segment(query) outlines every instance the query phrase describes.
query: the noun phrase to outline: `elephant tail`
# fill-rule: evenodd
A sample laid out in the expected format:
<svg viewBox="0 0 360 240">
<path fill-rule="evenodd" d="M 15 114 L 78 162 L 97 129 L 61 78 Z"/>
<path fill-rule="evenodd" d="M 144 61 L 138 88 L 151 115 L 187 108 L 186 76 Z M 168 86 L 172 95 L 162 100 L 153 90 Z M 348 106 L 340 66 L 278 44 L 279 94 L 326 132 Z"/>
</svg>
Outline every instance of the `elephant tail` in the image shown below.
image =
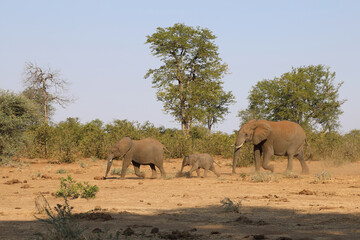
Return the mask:
<svg viewBox="0 0 360 240">
<path fill-rule="evenodd" d="M 221 167 L 214 159 L 214 163 L 220 167 L 221 169 Z"/>
<path fill-rule="evenodd" d="M 311 149 L 311 147 L 307 139 L 305 139 L 305 142 L 310 153 L 309 157 L 305 160 L 312 160 L 313 159 L 313 155 Z"/>
<path fill-rule="evenodd" d="M 171 153 L 164 145 L 163 148 L 169 155 L 168 161 L 169 161 L 171 157 Z"/>
</svg>

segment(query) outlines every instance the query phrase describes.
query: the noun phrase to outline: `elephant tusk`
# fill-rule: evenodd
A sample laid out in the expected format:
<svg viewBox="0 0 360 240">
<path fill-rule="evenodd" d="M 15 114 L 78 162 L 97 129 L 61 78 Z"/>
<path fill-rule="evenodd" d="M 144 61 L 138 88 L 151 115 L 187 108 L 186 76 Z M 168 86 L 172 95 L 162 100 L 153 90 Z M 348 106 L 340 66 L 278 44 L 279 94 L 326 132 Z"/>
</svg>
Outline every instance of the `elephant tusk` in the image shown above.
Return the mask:
<svg viewBox="0 0 360 240">
<path fill-rule="evenodd" d="M 235 149 L 238 149 L 242 147 L 243 145 L 243 143 L 237 146 L 235 146 Z"/>
</svg>

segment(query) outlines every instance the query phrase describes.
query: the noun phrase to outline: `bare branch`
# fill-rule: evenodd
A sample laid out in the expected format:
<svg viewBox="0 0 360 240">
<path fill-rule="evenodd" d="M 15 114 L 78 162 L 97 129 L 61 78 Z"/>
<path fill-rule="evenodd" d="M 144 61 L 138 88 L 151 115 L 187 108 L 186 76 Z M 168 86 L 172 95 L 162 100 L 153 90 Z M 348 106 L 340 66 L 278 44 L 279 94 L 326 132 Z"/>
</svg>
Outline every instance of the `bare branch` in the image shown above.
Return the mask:
<svg viewBox="0 0 360 240">
<path fill-rule="evenodd" d="M 23 82 L 27 89 L 34 92 L 33 94 L 37 94 L 41 93 L 43 95 L 37 97 L 39 104 L 43 107 L 44 121 L 47 122 L 48 120 L 48 115 L 49 107 L 53 103 L 59 104 L 60 106 L 65 108 L 68 104 L 74 101 L 71 97 L 64 96 L 63 93 L 67 91 L 67 87 L 69 84 L 66 80 L 62 78 L 59 70 L 53 70 L 49 67 L 45 68 L 38 67 L 35 63 L 27 62 L 26 61 L 24 71 L 24 78 Z"/>
</svg>

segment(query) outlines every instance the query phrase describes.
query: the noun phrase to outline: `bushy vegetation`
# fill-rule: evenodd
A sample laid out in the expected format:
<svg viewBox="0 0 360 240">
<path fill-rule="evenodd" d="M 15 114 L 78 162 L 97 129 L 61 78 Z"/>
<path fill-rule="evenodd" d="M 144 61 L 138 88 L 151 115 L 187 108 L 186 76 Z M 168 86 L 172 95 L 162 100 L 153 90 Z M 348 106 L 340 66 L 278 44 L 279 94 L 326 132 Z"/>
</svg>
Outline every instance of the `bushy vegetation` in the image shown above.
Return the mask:
<svg viewBox="0 0 360 240">
<path fill-rule="evenodd" d="M 57 124 L 41 125 L 36 124 L 28 127 L 25 131 L 23 135 L 16 135 L 19 142 L 25 143 L 20 152 L 20 156 L 31 158 L 42 157 L 46 157 L 56 159 L 60 162 L 69 163 L 77 161 L 81 158 L 106 159 L 108 150 L 111 145 L 127 135 L 134 139 L 142 139 L 148 137 L 152 137 L 157 139 L 165 145 L 167 149 L 171 152 L 171 157 L 165 152 L 166 158 L 181 158 L 187 154 L 195 152 L 204 152 L 214 155 L 220 155 L 225 158 L 232 158 L 236 133 L 230 134 L 219 132 L 210 133 L 205 127 L 196 126 L 192 128 L 189 135 L 185 135 L 182 130 L 174 129 L 166 129 L 163 127 L 156 127 L 152 124 L 148 122 L 142 124 L 125 120 L 116 120 L 111 123 L 105 124 L 99 120 L 95 120 L 89 123 L 83 124 L 76 118 L 68 118 L 67 120 Z M 343 162 L 356 161 L 360 159 L 360 130 L 354 130 L 344 135 L 337 132 L 320 133 L 312 132 L 307 133 L 309 145 L 305 145 L 305 151 L 308 159 L 312 154 L 312 160 L 330 160 L 340 164 Z M 252 144 L 245 144 L 241 150 L 238 162 L 238 166 L 247 166 L 253 164 L 253 148 Z"/>
<path fill-rule="evenodd" d="M 66 178 L 61 178 L 60 183 L 60 188 L 56 193 L 56 197 L 63 197 L 64 199 L 71 198 L 76 199 L 74 198 L 79 198 L 79 197 L 87 199 L 91 198 L 95 198 L 96 194 L 99 190 L 98 186 L 94 185 L 91 185 L 87 182 L 82 183 L 78 182 L 78 183 L 74 180 L 72 178 L 69 174 Z"/>
<path fill-rule="evenodd" d="M 28 127 L 37 122 L 40 116 L 37 112 L 36 105 L 32 102 L 22 95 L 0 90 L 0 163 L 5 164 L 9 162 L 10 158 L 19 152 L 25 143 L 24 132 Z"/>
<path fill-rule="evenodd" d="M 235 134 L 228 134 L 220 132 L 211 133 L 204 127 L 193 127 L 189 135 L 184 134 L 183 131 L 176 129 L 166 129 L 163 127 L 155 127 L 152 123 L 148 122 L 142 124 L 125 120 L 115 120 L 111 123 L 105 124 L 101 121 L 97 119 L 83 125 L 77 118 L 68 118 L 67 120 L 56 124 L 35 126 L 28 128 L 25 134 L 28 141 L 27 150 L 22 152 L 23 156 L 31 158 L 40 157 L 47 157 L 56 159 L 60 162 L 69 163 L 74 162 L 81 158 L 106 159 L 108 150 L 110 146 L 124 137 L 128 136 L 136 140 L 151 137 L 157 139 L 165 145 L 167 149 L 171 152 L 171 157 L 166 153 L 166 157 L 180 158 L 187 154 L 194 152 L 206 152 L 215 155 L 221 155 L 228 158 L 232 157 L 235 138 Z M 45 150 L 45 141 L 47 147 Z"/>
<path fill-rule="evenodd" d="M 6 164 L 10 159 L 15 157 L 42 158 L 54 159 L 64 163 L 79 162 L 80 158 L 106 159 L 108 150 L 112 144 L 127 136 L 136 140 L 151 137 L 157 139 L 164 144 L 172 155 L 165 153 L 166 158 L 181 158 L 187 154 L 197 152 L 204 152 L 214 155 L 220 155 L 226 158 L 232 158 L 234 149 L 236 133 L 230 134 L 219 132 L 210 132 L 205 126 L 193 126 L 188 134 L 179 129 L 168 129 L 162 126 L 156 127 L 150 122 L 141 123 L 124 120 L 115 120 L 107 124 L 97 119 L 87 123 L 81 123 L 78 118 L 69 118 L 62 122 L 46 124 L 39 120 L 39 114 L 36 114 L 36 107 L 27 99 L 21 95 L 1 91 L 0 98 L 0 164 Z M 312 130 L 307 130 L 307 139 L 309 144 L 305 146 L 306 159 L 312 156 L 311 160 L 329 160 L 339 164 L 346 162 L 356 161 L 360 159 L 360 130 L 353 130 L 345 134 L 334 131 L 327 132 Z M 253 144 L 245 144 L 240 151 L 238 166 L 247 166 L 253 164 Z"/>
</svg>

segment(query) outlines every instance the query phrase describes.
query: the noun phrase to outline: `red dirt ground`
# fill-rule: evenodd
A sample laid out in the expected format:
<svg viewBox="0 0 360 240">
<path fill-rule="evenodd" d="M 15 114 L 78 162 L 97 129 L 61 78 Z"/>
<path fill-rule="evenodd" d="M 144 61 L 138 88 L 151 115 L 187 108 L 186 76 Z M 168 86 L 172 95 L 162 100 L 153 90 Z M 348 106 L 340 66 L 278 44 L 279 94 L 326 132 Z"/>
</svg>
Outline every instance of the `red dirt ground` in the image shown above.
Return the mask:
<svg viewBox="0 0 360 240">
<path fill-rule="evenodd" d="M 101 180 L 106 168 L 106 160 L 92 161 L 86 158 L 82 163 L 64 164 L 52 164 L 44 160 L 24 160 L 20 167 L 0 167 L 0 239 L 36 239 L 47 233 L 47 225 L 34 217 L 47 218 L 47 214 L 38 214 L 35 207 L 35 198 L 41 193 L 52 207 L 63 202 L 62 198 L 55 198 L 54 194 L 60 187 L 60 178 L 69 175 L 78 182 L 88 182 L 92 185 L 96 184 L 100 190 L 95 199 L 75 199 L 69 201 L 74 214 L 83 213 L 75 222 L 83 230 L 88 239 L 106 239 L 111 233 L 114 237 L 116 230 L 120 232 L 120 239 L 335 239 L 360 239 L 360 162 L 336 166 L 329 163 L 313 161 L 308 163 L 310 170 L 310 175 L 295 175 L 300 173 L 300 164 L 295 162 L 294 176 L 282 174 L 286 167 L 286 161 L 274 161 L 275 173 L 258 175 L 254 174 L 254 167 L 238 168 L 236 175 L 231 175 L 231 159 L 215 158 L 222 167 L 216 166 L 221 175 L 218 179 L 211 171 L 206 178 L 188 177 L 175 177 L 181 166 L 181 159 L 172 159 L 164 163 L 167 174 L 166 179 L 139 179 L 132 173 L 127 173 L 125 181 L 114 175 L 112 179 Z M 229 197 L 234 203 L 240 203 L 239 212 L 233 211 L 227 212 L 219 201 Z M 149 166 L 141 166 L 142 170 L 149 178 L 151 174 Z M 111 169 L 121 168 L 121 161 L 115 161 Z M 64 174 L 55 173 L 60 169 L 67 170 Z"/>
</svg>

